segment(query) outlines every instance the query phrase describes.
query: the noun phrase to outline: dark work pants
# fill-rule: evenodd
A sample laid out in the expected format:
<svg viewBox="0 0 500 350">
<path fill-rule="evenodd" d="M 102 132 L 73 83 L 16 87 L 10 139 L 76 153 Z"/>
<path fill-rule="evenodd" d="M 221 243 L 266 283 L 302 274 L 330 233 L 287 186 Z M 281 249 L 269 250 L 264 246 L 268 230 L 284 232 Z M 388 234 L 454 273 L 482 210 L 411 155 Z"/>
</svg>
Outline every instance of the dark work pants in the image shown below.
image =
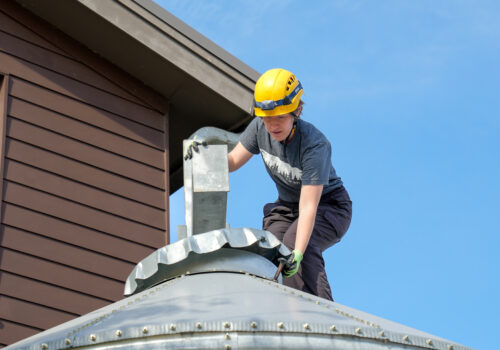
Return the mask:
<svg viewBox="0 0 500 350">
<path fill-rule="evenodd" d="M 345 188 L 341 187 L 327 194 L 323 195 L 318 206 L 314 227 L 300 267 L 297 273 L 290 278 L 283 278 L 283 283 L 288 286 L 329 300 L 333 300 L 329 283 L 326 274 L 322 252 L 336 243 L 343 237 L 349 227 L 352 213 L 352 203 Z M 298 203 L 285 202 L 278 199 L 275 203 L 267 203 L 264 207 L 263 229 L 271 232 L 291 250 L 294 250 L 298 219 Z"/>
</svg>

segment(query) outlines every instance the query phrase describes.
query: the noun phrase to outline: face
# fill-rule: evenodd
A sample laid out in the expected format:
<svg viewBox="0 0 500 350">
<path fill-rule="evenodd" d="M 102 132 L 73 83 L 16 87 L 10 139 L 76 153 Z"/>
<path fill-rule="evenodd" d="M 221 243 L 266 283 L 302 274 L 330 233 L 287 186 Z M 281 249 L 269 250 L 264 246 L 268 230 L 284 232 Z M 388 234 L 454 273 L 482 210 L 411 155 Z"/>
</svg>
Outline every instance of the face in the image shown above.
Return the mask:
<svg viewBox="0 0 500 350">
<path fill-rule="evenodd" d="M 268 117 L 264 117 L 262 118 L 266 128 L 267 132 L 271 135 L 273 139 L 280 142 L 285 140 L 292 130 L 294 118 L 291 114 L 286 114 L 282 115 Z"/>
</svg>

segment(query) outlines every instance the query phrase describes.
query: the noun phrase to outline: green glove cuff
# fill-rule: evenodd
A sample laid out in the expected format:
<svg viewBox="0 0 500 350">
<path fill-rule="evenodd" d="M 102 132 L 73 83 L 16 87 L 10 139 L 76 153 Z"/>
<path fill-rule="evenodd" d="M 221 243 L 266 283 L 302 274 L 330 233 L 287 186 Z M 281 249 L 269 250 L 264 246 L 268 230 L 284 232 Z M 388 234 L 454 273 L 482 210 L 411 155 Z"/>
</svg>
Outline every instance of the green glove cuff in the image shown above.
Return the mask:
<svg viewBox="0 0 500 350">
<path fill-rule="evenodd" d="M 292 251 L 293 256 L 292 263 L 293 268 L 287 271 L 284 271 L 284 276 L 288 278 L 291 277 L 296 274 L 299 268 L 300 264 L 303 259 L 303 255 L 301 251 L 297 249 L 296 249 Z"/>
<path fill-rule="evenodd" d="M 300 250 L 296 249 L 291 252 L 294 253 L 294 260 L 292 261 L 296 261 L 298 265 L 299 264 L 300 264 L 303 259 L 303 254 Z"/>
</svg>

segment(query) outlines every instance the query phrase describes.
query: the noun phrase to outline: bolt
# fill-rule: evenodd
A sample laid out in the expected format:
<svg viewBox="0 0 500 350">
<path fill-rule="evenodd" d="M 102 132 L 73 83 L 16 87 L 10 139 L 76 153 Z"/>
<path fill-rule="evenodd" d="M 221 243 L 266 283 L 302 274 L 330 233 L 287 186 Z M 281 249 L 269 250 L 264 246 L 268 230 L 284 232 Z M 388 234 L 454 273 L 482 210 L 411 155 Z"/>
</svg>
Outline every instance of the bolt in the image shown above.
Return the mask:
<svg viewBox="0 0 500 350">
<path fill-rule="evenodd" d="M 379 335 L 382 337 L 386 336 L 385 335 L 385 333 L 386 332 L 383 331 L 379 332 Z"/>
<path fill-rule="evenodd" d="M 225 334 L 225 339 L 228 340 L 230 340 L 230 334 L 228 333 Z"/>
<path fill-rule="evenodd" d="M 71 340 L 67 338 L 65 340 L 65 344 L 68 345 L 72 344 L 71 343 Z"/>
<path fill-rule="evenodd" d="M 277 324 L 278 328 L 283 329 L 284 327 L 284 326 L 283 322 L 280 322 Z"/>
<path fill-rule="evenodd" d="M 170 330 L 173 331 L 177 330 L 176 329 L 176 326 L 173 324 L 170 325 Z"/>
<path fill-rule="evenodd" d="M 453 345 L 449 344 L 451 345 L 448 345 L 447 349 L 449 350 L 453 350 L 454 349 Z"/>
<path fill-rule="evenodd" d="M 428 345 L 432 345 L 432 340 L 431 339 L 427 339 L 426 342 Z"/>
<path fill-rule="evenodd" d="M 226 322 L 223 324 L 224 328 L 230 328 L 230 324 L 227 322 Z"/>
<path fill-rule="evenodd" d="M 198 329 L 201 329 L 202 327 L 201 323 L 199 321 L 196 325 L 197 330 Z"/>
<path fill-rule="evenodd" d="M 93 334 L 90 335 L 90 340 L 93 341 L 97 340 L 96 339 L 96 336 Z"/>
<path fill-rule="evenodd" d="M 309 330 L 310 328 L 309 324 L 307 323 L 306 322 L 303 326 L 304 329 Z"/>
<path fill-rule="evenodd" d="M 407 335 L 403 336 L 402 340 L 403 339 L 405 341 L 409 341 L 409 337 L 410 336 Z"/>
<path fill-rule="evenodd" d="M 147 327 L 143 327 L 142 332 L 143 334 L 147 334 L 148 332 L 148 331 Z"/>
<path fill-rule="evenodd" d="M 330 327 L 330 331 L 333 331 L 331 332 L 336 331 L 336 327 L 337 326 L 333 325 Z"/>
<path fill-rule="evenodd" d="M 42 345 L 41 343 L 41 348 L 45 350 L 46 349 L 48 349 L 48 345 L 44 343 Z"/>
<path fill-rule="evenodd" d="M 225 345 L 225 350 L 231 350 L 231 346 L 228 344 Z"/>
<path fill-rule="evenodd" d="M 122 335 L 122 331 L 121 330 L 117 330 L 116 332 L 116 336 L 119 337 L 123 336 Z"/>
<path fill-rule="evenodd" d="M 257 328 L 257 323 L 256 322 L 252 322 L 251 324 L 251 328 Z"/>
<path fill-rule="evenodd" d="M 362 332 L 360 328 L 356 328 L 355 331 L 357 334 L 362 334 Z"/>
</svg>

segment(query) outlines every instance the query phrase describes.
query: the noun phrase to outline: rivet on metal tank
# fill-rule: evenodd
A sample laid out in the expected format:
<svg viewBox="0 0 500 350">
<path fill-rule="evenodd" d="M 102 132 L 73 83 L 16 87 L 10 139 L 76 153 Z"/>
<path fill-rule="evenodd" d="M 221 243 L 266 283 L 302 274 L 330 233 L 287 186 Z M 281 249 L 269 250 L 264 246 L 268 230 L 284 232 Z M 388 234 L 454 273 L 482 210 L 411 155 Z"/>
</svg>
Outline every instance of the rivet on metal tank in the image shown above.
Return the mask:
<svg viewBox="0 0 500 350">
<path fill-rule="evenodd" d="M 96 340 L 96 336 L 93 334 L 91 334 L 89 338 L 91 341 L 95 341 Z"/>
<path fill-rule="evenodd" d="M 196 327 L 197 329 L 201 329 L 202 327 L 202 325 L 199 321 L 197 324 L 196 322 Z"/>
<path fill-rule="evenodd" d="M 362 330 L 360 328 L 356 328 L 355 331 L 357 334 L 362 334 Z"/>
<path fill-rule="evenodd" d="M 117 337 L 121 337 L 122 335 L 122 331 L 121 330 L 117 330 L 115 334 L 116 334 Z"/>
<path fill-rule="evenodd" d="M 48 345 L 44 343 L 42 344 L 41 345 L 41 349 L 45 350 L 48 349 Z"/>
<path fill-rule="evenodd" d="M 284 327 L 284 326 L 283 322 L 280 322 L 277 324 L 278 328 L 283 329 Z"/>
<path fill-rule="evenodd" d="M 67 338 L 65 340 L 65 344 L 68 345 L 72 344 L 71 343 L 71 340 Z"/>
<path fill-rule="evenodd" d="M 231 350 L 231 346 L 228 344 L 225 345 L 225 350 Z"/>
<path fill-rule="evenodd" d="M 176 328 L 175 324 L 171 324 L 170 326 L 170 330 L 173 331 L 177 330 L 176 329 Z"/>
<path fill-rule="evenodd" d="M 230 323 L 226 322 L 225 321 L 223 325 L 224 327 L 225 328 L 230 328 Z"/>
<path fill-rule="evenodd" d="M 251 324 L 251 328 L 257 328 L 257 323 L 256 322 L 252 322 Z"/>
<path fill-rule="evenodd" d="M 453 345 L 449 344 L 447 347 L 448 350 L 453 350 L 454 349 Z"/>
<path fill-rule="evenodd" d="M 404 340 L 402 341 L 409 341 L 409 337 L 410 336 L 406 335 L 405 336 L 404 335 L 402 339 Z"/>
<path fill-rule="evenodd" d="M 382 337 L 386 336 L 385 335 L 385 333 L 386 332 L 383 331 L 379 332 L 379 335 Z"/>
<path fill-rule="evenodd" d="M 333 332 L 337 330 L 336 326 L 334 325 L 333 324 L 330 328 L 330 332 L 331 331 Z"/>
<path fill-rule="evenodd" d="M 147 327 L 143 327 L 142 332 L 143 334 L 147 334 L 148 332 L 148 331 Z"/>
<path fill-rule="evenodd" d="M 427 339 L 426 342 L 428 345 L 432 345 L 432 340 L 431 339 Z"/>
<path fill-rule="evenodd" d="M 304 329 L 309 330 L 310 329 L 310 325 L 307 323 L 306 322 L 303 326 Z"/>
<path fill-rule="evenodd" d="M 225 339 L 227 340 L 231 340 L 229 339 L 231 338 L 229 333 L 226 333 L 225 335 Z"/>
</svg>

